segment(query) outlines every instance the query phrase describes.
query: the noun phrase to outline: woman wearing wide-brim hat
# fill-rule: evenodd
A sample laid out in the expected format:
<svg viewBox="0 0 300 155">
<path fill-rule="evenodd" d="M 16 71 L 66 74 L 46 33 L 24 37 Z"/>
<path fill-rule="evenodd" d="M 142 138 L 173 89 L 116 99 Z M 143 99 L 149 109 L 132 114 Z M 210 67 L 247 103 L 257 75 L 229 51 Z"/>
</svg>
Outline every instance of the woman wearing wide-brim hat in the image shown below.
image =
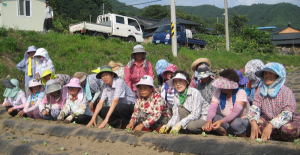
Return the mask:
<svg viewBox="0 0 300 155">
<path fill-rule="evenodd" d="M 133 51 L 131 54 L 130 60 L 126 67 L 125 68 L 124 73 L 125 75 L 124 80 L 126 83 L 135 93 L 136 95 L 136 86 L 135 86 L 144 75 L 148 75 L 152 77 L 154 80 L 154 76 L 152 67 L 151 63 L 147 60 L 147 53 L 142 45 L 136 45 L 135 47 L 134 45 Z"/>
<path fill-rule="evenodd" d="M 11 79 L 7 80 L 3 80 L 2 83 L 6 88 L 3 94 L 4 98 L 4 102 L 2 104 L 3 107 L 6 107 L 6 111 L 9 112 L 7 113 L 14 117 L 15 116 L 23 109 L 26 103 L 26 96 L 24 92 L 19 86 L 19 81 L 16 79 Z"/>
<path fill-rule="evenodd" d="M 124 75 L 125 77 L 124 73 L 125 67 L 124 68 L 122 63 L 115 63 L 114 61 L 110 61 L 108 64 L 108 66 L 111 66 L 112 67 L 112 71 L 116 73 L 117 74 L 119 78 L 124 79 Z"/>
<path fill-rule="evenodd" d="M 199 83 L 199 81 L 195 80 L 195 76 L 199 75 L 198 74 L 198 71 L 197 71 L 199 67 L 204 65 L 205 66 L 209 66 L 207 67 L 211 68 L 211 61 L 209 59 L 205 58 L 199 58 L 193 62 L 191 66 L 191 68 L 194 73 L 194 75 L 193 75 L 191 80 L 190 87 L 195 88 L 197 88 L 197 86 Z"/>
<path fill-rule="evenodd" d="M 239 83 L 239 77 L 236 72 L 232 69 L 226 69 L 219 73 L 219 78 L 215 80 L 212 84 L 214 87 L 218 88 L 213 95 L 212 99 L 207 116 L 207 120 L 206 124 L 202 128 L 203 130 L 208 131 L 214 130 L 223 135 L 231 134 L 232 135 L 236 135 L 241 137 L 245 137 L 250 134 L 250 124 L 247 118 L 248 112 L 250 106 L 248 102 L 246 93 L 243 89 L 239 89 L 238 81 Z M 219 107 L 221 111 L 221 115 L 216 114 Z"/>
<path fill-rule="evenodd" d="M 97 79 L 96 76 L 98 74 L 91 74 L 89 75 L 84 72 L 76 72 L 73 77 L 79 79 L 85 95 L 89 103 L 89 107 L 93 112 L 93 110 L 96 106 L 99 100 L 99 97 L 101 93 L 101 87 L 103 86 L 103 82 L 101 79 Z"/>
</svg>

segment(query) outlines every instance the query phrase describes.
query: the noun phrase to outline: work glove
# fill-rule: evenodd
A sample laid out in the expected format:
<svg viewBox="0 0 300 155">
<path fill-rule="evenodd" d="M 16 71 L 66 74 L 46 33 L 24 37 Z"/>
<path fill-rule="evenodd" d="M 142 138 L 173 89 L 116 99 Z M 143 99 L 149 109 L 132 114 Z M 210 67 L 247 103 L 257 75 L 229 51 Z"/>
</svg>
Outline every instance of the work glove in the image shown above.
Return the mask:
<svg viewBox="0 0 300 155">
<path fill-rule="evenodd" d="M 178 123 L 171 129 L 170 133 L 174 133 L 172 134 L 177 133 L 178 133 L 181 128 L 182 127 L 180 122 Z"/>
<path fill-rule="evenodd" d="M 70 115 L 65 119 L 64 123 L 71 123 L 71 122 L 73 118 L 73 117 L 74 116 Z"/>
<path fill-rule="evenodd" d="M 62 111 L 61 111 L 57 118 L 57 122 L 63 121 L 65 116 L 65 113 Z"/>
<path fill-rule="evenodd" d="M 170 125 L 168 124 L 166 125 L 164 125 L 160 128 L 159 133 L 163 134 L 164 133 L 168 133 L 166 132 L 170 129 Z"/>
</svg>

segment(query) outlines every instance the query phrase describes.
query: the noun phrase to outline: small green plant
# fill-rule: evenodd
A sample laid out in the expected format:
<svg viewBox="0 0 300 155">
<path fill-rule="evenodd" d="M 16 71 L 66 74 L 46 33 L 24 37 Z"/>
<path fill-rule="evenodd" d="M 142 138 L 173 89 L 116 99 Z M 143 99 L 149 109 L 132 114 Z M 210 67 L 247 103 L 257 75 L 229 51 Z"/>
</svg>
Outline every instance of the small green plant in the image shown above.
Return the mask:
<svg viewBox="0 0 300 155">
<path fill-rule="evenodd" d="M 7 118 L 7 116 L 4 117 Z"/>
<path fill-rule="evenodd" d="M 48 123 L 50 123 L 50 120 L 48 120 Z"/>
<path fill-rule="evenodd" d="M 44 146 L 47 146 L 48 144 L 45 140 L 43 143 Z"/>
<path fill-rule="evenodd" d="M 258 143 L 262 143 L 264 141 L 260 138 L 256 138 L 256 140 Z"/>
<path fill-rule="evenodd" d="M 129 129 L 124 129 L 128 132 L 131 132 L 132 130 L 130 127 Z"/>
<path fill-rule="evenodd" d="M 157 131 L 155 130 L 154 129 L 152 133 L 157 134 Z"/>
<path fill-rule="evenodd" d="M 19 118 L 19 116 L 15 116 L 15 118 Z"/>
<path fill-rule="evenodd" d="M 37 119 L 37 121 L 40 121 L 40 119 Z"/>
<path fill-rule="evenodd" d="M 60 148 L 61 151 L 65 151 L 65 148 L 63 147 Z"/>
<path fill-rule="evenodd" d="M 231 139 L 235 139 L 236 137 L 236 135 L 233 135 L 229 134 L 229 136 Z"/>
<path fill-rule="evenodd" d="M 10 139 L 15 139 L 15 137 L 11 136 Z"/>
<path fill-rule="evenodd" d="M 89 126 L 92 128 L 95 126 L 93 125 Z"/>
<path fill-rule="evenodd" d="M 72 124 L 76 125 L 77 124 L 74 120 Z"/>
<path fill-rule="evenodd" d="M 110 130 L 114 127 L 111 126 L 109 126 L 108 129 Z"/>
<path fill-rule="evenodd" d="M 171 132 L 173 133 L 173 135 L 177 136 L 179 133 L 176 131 Z"/>
<path fill-rule="evenodd" d="M 202 135 L 204 137 L 208 136 L 207 135 L 203 130 Z"/>
<path fill-rule="evenodd" d="M 88 155 L 88 153 L 84 153 L 81 155 Z"/>
<path fill-rule="evenodd" d="M 298 139 L 294 139 L 294 141 L 295 145 L 299 146 L 299 137 Z"/>
<path fill-rule="evenodd" d="M 28 143 L 26 139 L 23 139 L 22 143 Z"/>
</svg>

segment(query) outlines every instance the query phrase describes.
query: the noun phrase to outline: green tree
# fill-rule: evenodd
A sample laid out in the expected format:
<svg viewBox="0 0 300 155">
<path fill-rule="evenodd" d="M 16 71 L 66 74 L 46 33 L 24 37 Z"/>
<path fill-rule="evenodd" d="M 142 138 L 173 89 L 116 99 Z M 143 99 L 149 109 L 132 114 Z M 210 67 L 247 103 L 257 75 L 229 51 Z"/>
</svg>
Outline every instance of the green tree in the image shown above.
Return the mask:
<svg viewBox="0 0 300 155">
<path fill-rule="evenodd" d="M 232 28 L 234 36 L 235 35 L 240 35 L 242 32 L 243 27 L 244 29 L 244 23 L 249 21 L 249 18 L 248 20 L 247 15 L 240 15 L 235 12 L 234 12 L 232 16 L 230 16 L 229 25 Z"/>
<path fill-rule="evenodd" d="M 146 7 L 143 12 L 142 15 L 144 17 L 152 18 L 156 19 L 160 19 L 164 18 L 168 15 L 170 11 L 168 10 L 167 10 L 166 6 L 156 5 L 151 5 L 147 7 Z"/>
<path fill-rule="evenodd" d="M 216 23 L 215 26 L 215 28 L 219 35 L 220 34 L 225 34 L 225 24 L 221 23 Z"/>
</svg>

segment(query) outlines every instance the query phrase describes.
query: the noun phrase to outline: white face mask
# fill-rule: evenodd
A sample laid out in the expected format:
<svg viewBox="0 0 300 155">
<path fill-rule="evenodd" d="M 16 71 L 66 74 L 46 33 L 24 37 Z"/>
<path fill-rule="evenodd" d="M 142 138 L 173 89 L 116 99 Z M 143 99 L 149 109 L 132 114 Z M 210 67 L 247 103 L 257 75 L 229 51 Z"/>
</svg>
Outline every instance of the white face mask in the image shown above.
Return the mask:
<svg viewBox="0 0 300 155">
<path fill-rule="evenodd" d="M 39 58 L 42 63 L 45 59 L 44 57 L 40 57 L 42 58 Z"/>
</svg>

